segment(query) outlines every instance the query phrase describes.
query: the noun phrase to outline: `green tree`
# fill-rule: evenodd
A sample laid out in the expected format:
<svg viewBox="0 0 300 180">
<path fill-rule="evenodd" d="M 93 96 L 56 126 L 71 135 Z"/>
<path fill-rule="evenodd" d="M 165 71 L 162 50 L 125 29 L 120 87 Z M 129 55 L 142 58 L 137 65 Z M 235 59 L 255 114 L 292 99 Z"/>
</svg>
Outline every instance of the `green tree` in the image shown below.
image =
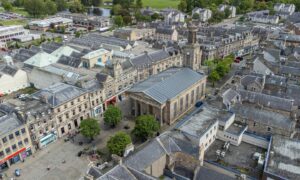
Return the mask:
<svg viewBox="0 0 300 180">
<path fill-rule="evenodd" d="M 221 76 L 219 77 L 222 77 L 228 73 L 229 71 L 230 70 L 228 65 L 224 63 L 219 63 L 216 68 L 217 73 Z"/>
<path fill-rule="evenodd" d="M 102 3 L 102 0 L 92 0 L 92 3 L 90 3 L 94 6 L 98 6 L 102 5 L 103 1 Z"/>
<path fill-rule="evenodd" d="M 139 9 L 143 8 L 143 5 L 142 0 L 136 0 L 136 8 Z"/>
<path fill-rule="evenodd" d="M 7 11 L 12 11 L 13 10 L 13 6 L 12 5 L 9 1 L 5 0 L 2 0 L 2 4 L 3 8 Z"/>
<path fill-rule="evenodd" d="M 78 31 L 75 32 L 75 37 L 78 38 L 81 36 L 81 33 Z"/>
<path fill-rule="evenodd" d="M 57 7 L 57 11 L 63 11 L 67 9 L 67 4 L 65 0 L 55 0 L 56 5 Z"/>
<path fill-rule="evenodd" d="M 80 133 L 84 136 L 91 139 L 92 141 L 93 139 L 93 138 L 99 134 L 100 134 L 100 128 L 99 124 L 97 120 L 93 119 L 89 118 L 91 119 L 86 119 L 82 121 L 81 120 L 80 127 Z"/>
<path fill-rule="evenodd" d="M 117 4 L 113 6 L 112 11 L 113 15 L 120 15 L 122 11 L 122 6 L 119 4 Z"/>
<path fill-rule="evenodd" d="M 187 4 L 186 0 L 181 0 L 179 4 L 178 5 L 178 9 L 183 12 L 186 12 L 187 10 Z"/>
<path fill-rule="evenodd" d="M 144 141 L 145 140 L 149 138 L 149 137 L 153 137 L 153 136 L 160 128 L 160 127 L 159 123 L 155 120 L 154 116 L 150 115 L 142 115 L 138 117 L 137 116 L 135 127 L 133 131 L 133 134 L 137 137 Z"/>
<path fill-rule="evenodd" d="M 45 10 L 48 15 L 53 15 L 57 13 L 57 7 L 55 3 L 51 0 L 46 0 L 45 3 L 45 8 L 46 6 Z"/>
<path fill-rule="evenodd" d="M 104 122 L 112 127 L 114 127 L 121 121 L 122 117 L 122 113 L 120 109 L 118 107 L 110 105 L 104 113 Z"/>
<path fill-rule="evenodd" d="M 25 0 L 24 3 L 24 7 L 27 12 L 32 16 L 35 17 L 39 17 L 45 14 L 45 3 L 41 0 Z"/>
<path fill-rule="evenodd" d="M 231 14 L 231 10 L 227 7 L 228 8 L 225 8 L 224 12 L 224 16 L 225 18 L 229 18 Z"/>
<path fill-rule="evenodd" d="M 124 26 L 124 21 L 122 16 L 118 15 L 119 16 L 115 16 L 114 19 L 114 23 L 117 27 L 121 27 Z"/>
<path fill-rule="evenodd" d="M 19 7 L 23 7 L 24 5 L 24 0 L 16 0 L 13 2 L 14 6 Z"/>
<path fill-rule="evenodd" d="M 81 3 L 79 0 L 74 0 L 70 5 L 69 10 L 71 11 L 69 12 L 76 13 L 80 13 L 85 12 L 85 8 Z"/>
<path fill-rule="evenodd" d="M 208 78 L 210 82 L 211 81 L 213 84 L 213 88 L 215 86 L 215 82 L 221 79 L 220 78 L 220 77 L 217 71 L 215 70 L 214 70 L 209 74 Z"/>
<path fill-rule="evenodd" d="M 124 132 L 117 132 L 114 136 L 110 137 L 110 138 L 107 143 L 107 147 L 109 151 L 111 154 L 115 154 L 119 156 L 123 156 L 123 154 L 127 145 L 131 143 L 132 143 L 131 137 L 127 134 Z"/>
<path fill-rule="evenodd" d="M 160 19 L 162 17 L 157 13 L 153 13 L 155 14 L 151 15 L 151 19 L 154 20 Z"/>
<path fill-rule="evenodd" d="M 201 16 L 197 13 L 194 13 L 192 17 L 192 19 L 199 19 L 200 17 Z"/>
</svg>

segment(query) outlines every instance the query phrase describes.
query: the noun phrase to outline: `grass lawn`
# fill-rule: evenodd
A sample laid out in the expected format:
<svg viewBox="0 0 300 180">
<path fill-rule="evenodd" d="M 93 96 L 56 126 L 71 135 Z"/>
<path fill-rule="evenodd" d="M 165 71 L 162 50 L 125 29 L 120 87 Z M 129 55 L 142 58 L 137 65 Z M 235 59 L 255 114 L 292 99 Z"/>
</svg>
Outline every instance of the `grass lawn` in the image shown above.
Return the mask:
<svg viewBox="0 0 300 180">
<path fill-rule="evenodd" d="M 148 6 L 154 8 L 161 9 L 169 7 L 177 9 L 178 5 L 180 1 L 178 0 L 143 0 L 143 6 L 146 7 Z"/>
<path fill-rule="evenodd" d="M 14 19 L 10 20 L 0 20 L 0 25 L 4 26 L 17 25 L 23 25 L 23 26 L 27 24 L 27 21 L 23 19 Z"/>
<path fill-rule="evenodd" d="M 28 12 L 23 9 L 25 8 L 20 8 L 14 7 L 12 11 L 13 12 L 24 16 L 27 17 L 29 16 Z"/>
</svg>

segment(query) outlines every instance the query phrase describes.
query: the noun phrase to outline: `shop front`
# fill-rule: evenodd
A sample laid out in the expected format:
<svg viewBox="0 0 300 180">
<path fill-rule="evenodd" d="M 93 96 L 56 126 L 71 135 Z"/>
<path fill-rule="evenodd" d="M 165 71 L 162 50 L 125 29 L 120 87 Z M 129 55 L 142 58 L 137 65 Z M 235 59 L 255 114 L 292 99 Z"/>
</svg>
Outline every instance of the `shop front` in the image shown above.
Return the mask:
<svg viewBox="0 0 300 180">
<path fill-rule="evenodd" d="M 40 139 L 39 146 L 41 148 L 42 148 L 53 142 L 57 140 L 57 135 L 54 133 L 49 133 L 49 134 Z"/>
<path fill-rule="evenodd" d="M 103 105 L 101 104 L 99 105 L 95 107 L 94 106 L 92 113 L 94 114 L 91 114 L 95 117 L 100 116 L 103 112 Z"/>
<path fill-rule="evenodd" d="M 23 155 L 24 151 L 26 154 L 27 149 L 25 148 L 23 148 L 19 150 L 8 156 L 7 156 L 1 160 L 0 161 L 0 170 L 6 169 L 7 168 L 13 164 L 17 163 L 17 162 L 21 161 L 21 156 L 23 160 Z M 28 156 L 24 157 L 25 158 Z"/>
<path fill-rule="evenodd" d="M 105 103 L 106 107 L 110 105 L 115 105 L 117 101 L 117 100 L 116 96 L 114 96 L 109 99 L 105 101 Z"/>
</svg>

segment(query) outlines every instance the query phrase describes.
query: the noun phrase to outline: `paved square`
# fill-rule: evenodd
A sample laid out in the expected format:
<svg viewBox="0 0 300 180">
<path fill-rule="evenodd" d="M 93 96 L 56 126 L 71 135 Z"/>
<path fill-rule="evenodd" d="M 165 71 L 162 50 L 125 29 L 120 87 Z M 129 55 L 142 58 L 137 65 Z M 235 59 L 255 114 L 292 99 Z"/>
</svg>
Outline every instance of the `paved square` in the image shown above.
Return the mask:
<svg viewBox="0 0 300 180">
<path fill-rule="evenodd" d="M 21 169 L 21 176 L 15 179 L 30 180 L 74 180 L 78 179 L 83 176 L 86 172 L 89 162 L 87 156 L 77 157 L 78 152 L 84 148 L 74 144 L 70 142 L 65 142 L 61 139 L 49 145 L 44 149 L 39 151 L 32 156 L 26 159 L 24 163 L 21 162 L 12 166 L 12 167 L 5 172 L 9 178 L 14 177 L 14 170 L 18 168 Z M 50 167 L 50 170 L 47 170 L 47 167 Z M 65 160 L 65 163 L 62 162 Z"/>
</svg>

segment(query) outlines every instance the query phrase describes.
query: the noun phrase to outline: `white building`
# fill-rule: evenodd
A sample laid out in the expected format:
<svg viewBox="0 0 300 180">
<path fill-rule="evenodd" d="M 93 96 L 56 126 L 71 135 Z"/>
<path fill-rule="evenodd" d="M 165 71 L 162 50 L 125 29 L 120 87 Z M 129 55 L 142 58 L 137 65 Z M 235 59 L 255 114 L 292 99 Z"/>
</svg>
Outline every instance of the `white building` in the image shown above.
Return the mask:
<svg viewBox="0 0 300 180">
<path fill-rule="evenodd" d="M 51 18 L 39 20 L 32 21 L 28 24 L 30 29 L 35 30 L 44 31 L 48 30 L 52 26 L 56 27 L 59 26 L 63 26 L 67 27 L 73 24 L 73 20 L 71 19 L 60 17 L 55 17 Z"/>
<path fill-rule="evenodd" d="M 170 25 L 174 23 L 183 22 L 185 21 L 185 14 L 177 10 L 173 9 L 165 9 L 161 11 L 161 13 L 164 17 L 165 24 L 169 24 Z"/>
<path fill-rule="evenodd" d="M 228 8 L 230 10 L 231 14 L 230 13 L 229 18 L 233 18 L 236 17 L 236 7 L 235 6 L 231 6 L 223 4 L 219 5 L 218 9 L 220 12 L 224 12 L 226 8 L 227 9 Z"/>
<path fill-rule="evenodd" d="M 3 94 L 8 94 L 12 92 L 16 91 L 20 89 L 28 87 L 29 85 L 27 74 L 26 72 L 12 65 L 5 64 L 1 64 L 3 65 L 0 65 L 0 95 Z"/>
<path fill-rule="evenodd" d="M 262 15 L 258 14 L 260 15 L 250 15 L 249 18 L 251 21 L 260 23 L 271 24 L 278 24 L 279 22 L 279 18 L 278 16 L 268 15 L 264 15 L 260 14 Z"/>
<path fill-rule="evenodd" d="M 288 4 L 280 3 L 276 3 L 274 6 L 274 10 L 277 12 L 289 13 L 287 14 L 291 15 L 295 12 L 295 8 L 296 8 L 294 4 Z"/>
<path fill-rule="evenodd" d="M 212 11 L 210 9 L 200 8 L 194 8 L 192 12 L 193 17 L 195 13 L 196 14 L 199 14 L 199 20 L 203 22 L 205 22 L 209 20 L 210 19 L 212 15 Z"/>
<path fill-rule="evenodd" d="M 11 41 L 15 38 L 21 37 L 25 35 L 29 35 L 29 31 L 24 29 L 23 26 L 19 25 L 14 25 L 16 26 L 0 26 L 0 41 L 5 42 Z"/>
</svg>

